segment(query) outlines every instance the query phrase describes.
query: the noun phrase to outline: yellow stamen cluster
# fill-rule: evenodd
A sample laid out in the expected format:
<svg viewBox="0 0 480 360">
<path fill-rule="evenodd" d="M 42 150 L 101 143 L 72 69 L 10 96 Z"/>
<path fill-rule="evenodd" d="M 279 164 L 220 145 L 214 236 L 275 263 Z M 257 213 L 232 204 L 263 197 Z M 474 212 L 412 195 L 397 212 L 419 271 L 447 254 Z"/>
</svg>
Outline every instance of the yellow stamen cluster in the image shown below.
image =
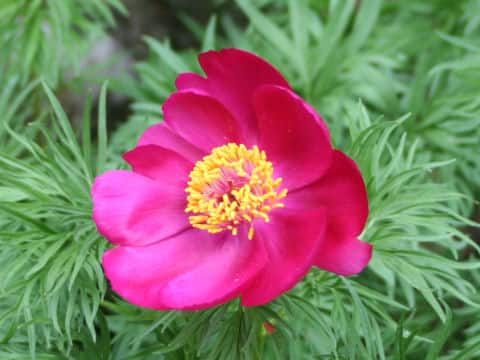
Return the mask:
<svg viewBox="0 0 480 360">
<path fill-rule="evenodd" d="M 270 219 L 268 213 L 273 209 L 285 206 L 279 201 L 287 196 L 287 189 L 277 191 L 282 182 L 282 178 L 273 179 L 273 164 L 267 160 L 265 152 L 260 150 L 256 145 L 249 149 L 242 144 L 229 143 L 213 149 L 211 153 L 196 163 L 190 174 L 190 180 L 186 189 L 188 194 L 186 212 L 193 214 L 188 217 L 192 226 L 213 233 L 218 233 L 228 229 L 233 235 L 237 235 L 239 226 L 246 222 L 250 223 L 248 238 L 252 239 L 254 235 L 253 220 L 258 218 L 268 223 Z"/>
</svg>

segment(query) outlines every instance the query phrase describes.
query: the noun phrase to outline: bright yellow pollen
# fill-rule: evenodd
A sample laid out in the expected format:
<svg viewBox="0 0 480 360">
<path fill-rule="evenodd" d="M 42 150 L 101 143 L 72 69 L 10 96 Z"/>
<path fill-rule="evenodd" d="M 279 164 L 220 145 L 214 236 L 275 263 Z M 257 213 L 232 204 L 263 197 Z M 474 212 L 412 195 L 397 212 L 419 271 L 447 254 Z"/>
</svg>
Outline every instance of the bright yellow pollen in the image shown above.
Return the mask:
<svg viewBox="0 0 480 360">
<path fill-rule="evenodd" d="M 273 164 L 267 160 L 265 152 L 260 150 L 256 145 L 249 149 L 242 144 L 229 143 L 213 149 L 211 153 L 196 163 L 189 176 L 190 180 L 185 191 L 188 192 L 186 212 L 191 214 L 188 219 L 193 227 L 213 233 L 218 233 L 228 229 L 234 235 L 238 234 L 239 226 L 245 222 L 250 223 L 248 238 L 253 240 L 254 232 L 252 220 L 261 219 L 266 222 L 270 221 L 268 213 L 273 209 L 285 206 L 279 201 L 287 196 L 288 189 L 278 190 L 282 182 L 281 178 L 273 179 Z"/>
</svg>

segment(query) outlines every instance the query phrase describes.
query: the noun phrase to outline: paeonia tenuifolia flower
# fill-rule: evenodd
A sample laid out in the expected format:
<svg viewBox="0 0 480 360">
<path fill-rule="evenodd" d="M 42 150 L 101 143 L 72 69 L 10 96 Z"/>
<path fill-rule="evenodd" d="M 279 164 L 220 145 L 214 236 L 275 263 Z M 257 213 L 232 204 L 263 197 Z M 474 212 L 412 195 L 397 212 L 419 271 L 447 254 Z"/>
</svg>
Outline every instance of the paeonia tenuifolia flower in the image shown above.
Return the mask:
<svg viewBox="0 0 480 360">
<path fill-rule="evenodd" d="M 134 171 L 110 171 L 96 178 L 93 188 L 93 216 L 100 233 L 116 246 L 104 254 L 103 267 L 114 291 L 133 304 L 154 309 L 203 309 L 240 297 L 243 305 L 252 306 L 266 303 L 292 288 L 313 266 L 342 275 L 356 274 L 364 269 L 371 257 L 372 247 L 356 238 L 363 230 L 368 214 L 367 194 L 361 174 L 355 163 L 343 153 L 332 148 L 327 126 L 313 108 L 295 94 L 280 73 L 264 60 L 250 53 L 236 49 L 202 53 L 198 58 L 207 77 L 191 73 L 180 74 L 176 81 L 177 90 L 163 103 L 164 121 L 147 129 L 134 149 L 123 155 Z"/>
</svg>

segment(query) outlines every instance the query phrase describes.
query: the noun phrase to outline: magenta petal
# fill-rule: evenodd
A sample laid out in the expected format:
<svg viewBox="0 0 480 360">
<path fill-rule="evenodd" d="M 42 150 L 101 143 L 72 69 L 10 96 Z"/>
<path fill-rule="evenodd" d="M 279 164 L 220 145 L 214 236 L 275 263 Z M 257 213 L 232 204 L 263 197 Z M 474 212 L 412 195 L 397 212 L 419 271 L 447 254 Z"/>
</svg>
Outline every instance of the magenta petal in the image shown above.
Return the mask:
<svg viewBox="0 0 480 360">
<path fill-rule="evenodd" d="M 210 93 L 207 79 L 195 73 L 182 73 L 176 78 L 175 84 L 178 90 L 196 90 L 208 94 Z"/>
<path fill-rule="evenodd" d="M 170 128 L 186 140 L 204 151 L 209 152 L 215 147 L 223 145 L 229 142 L 240 143 L 239 133 L 237 123 L 229 112 L 225 107 L 212 97 L 191 90 L 177 92 L 171 95 L 164 104 L 163 107 L 165 120 Z"/>
<path fill-rule="evenodd" d="M 248 146 L 255 144 L 257 136 L 257 128 L 256 121 L 252 105 L 252 99 L 255 89 L 261 85 L 270 84 L 281 86 L 286 88 L 290 88 L 289 84 L 283 77 L 274 67 L 264 60 L 253 54 L 239 49 L 225 49 L 220 51 L 209 51 L 200 55 L 199 58 L 200 63 L 207 76 L 208 84 L 208 88 L 202 87 L 210 92 L 210 94 L 221 102 L 231 111 L 235 118 L 239 121 L 245 143 Z M 178 82 L 185 86 L 187 81 L 183 79 Z M 187 83 L 192 84 L 191 77 Z"/>
<path fill-rule="evenodd" d="M 155 180 L 160 183 L 162 187 L 168 186 L 174 191 L 183 192 L 187 186 L 188 176 L 193 167 L 193 163 L 177 153 L 156 145 L 146 145 L 144 146 L 139 146 L 132 150 L 124 154 L 124 158 L 132 167 L 135 172 Z"/>
<path fill-rule="evenodd" d="M 156 124 L 148 128 L 143 134 L 138 142 L 137 146 L 150 145 L 158 145 L 162 147 L 176 152 L 193 162 L 195 162 L 204 156 L 205 152 L 197 148 L 192 144 L 191 144 L 171 130 L 164 122 L 159 124 Z"/>
<path fill-rule="evenodd" d="M 284 186 L 290 191 L 308 184 L 319 178 L 327 171 L 330 166 L 332 155 L 332 149 L 326 127 L 319 125 L 322 121 L 309 105 L 288 89 L 269 85 L 260 87 L 255 93 L 254 102 L 260 133 L 260 145 L 266 152 L 269 159 L 274 164 L 276 173 L 282 177 Z"/>
<path fill-rule="evenodd" d="M 371 257 L 372 248 L 369 244 L 359 241 L 357 238 L 363 230 L 368 216 L 368 198 L 366 188 L 361 173 L 354 161 L 340 151 L 336 150 L 333 155 L 332 164 L 327 173 L 318 181 L 313 184 L 294 192 L 289 193 L 284 203 L 288 208 L 295 209 L 315 208 L 319 206 L 325 206 L 327 210 L 327 217 L 328 221 L 326 241 L 319 250 L 315 264 L 324 269 L 343 275 L 355 274 L 363 270 L 367 265 Z"/>
<path fill-rule="evenodd" d="M 296 191 L 291 191 L 285 200 L 285 205 L 290 208 L 315 208 L 319 206 L 325 206 L 328 210 L 329 221 L 332 225 L 338 235 L 350 235 L 358 236 L 362 231 L 366 223 L 368 215 L 368 197 L 365 185 L 360 171 L 354 161 L 340 151 L 334 150 L 331 165 L 326 174 L 318 181 L 308 186 Z"/>
<path fill-rule="evenodd" d="M 197 310 L 217 305 L 237 297 L 248 282 L 265 266 L 266 260 L 265 252 L 258 244 L 245 238 L 224 233 L 213 235 L 201 230 L 191 229 L 167 240 L 145 247 L 120 247 L 106 252 L 103 258 L 103 264 L 107 277 L 110 281 L 113 289 L 125 299 L 139 306 L 160 310 L 176 309 L 181 310 Z"/>
<path fill-rule="evenodd" d="M 312 265 L 318 250 L 324 240 L 326 221 L 325 209 L 321 208 L 299 211 L 283 210 L 272 213 L 271 222 L 267 223 L 260 222 L 255 225 L 256 235 L 252 241 L 262 241 L 268 254 L 268 263 L 264 270 L 256 277 L 245 291 L 242 297 L 242 304 L 246 306 L 254 306 L 267 303 L 288 290 L 298 283 L 309 270 Z"/>
<path fill-rule="evenodd" d="M 93 217 L 99 232 L 113 244 L 120 245 L 140 246 L 156 242 L 191 226 L 185 212 L 186 202 L 184 190 L 172 191 L 171 187 L 162 187 L 160 183 L 144 176 L 128 171 L 117 170 L 108 172 L 96 178 L 92 188 L 93 208 Z"/>
<path fill-rule="evenodd" d="M 332 234 L 327 231 L 328 242 L 327 240 L 324 245 L 320 247 L 317 257 L 315 261 L 315 265 L 322 269 L 341 275 L 352 275 L 360 273 L 368 264 L 372 255 L 372 246 L 369 244 L 359 240 L 355 237 L 343 238 L 333 242 Z"/>
</svg>

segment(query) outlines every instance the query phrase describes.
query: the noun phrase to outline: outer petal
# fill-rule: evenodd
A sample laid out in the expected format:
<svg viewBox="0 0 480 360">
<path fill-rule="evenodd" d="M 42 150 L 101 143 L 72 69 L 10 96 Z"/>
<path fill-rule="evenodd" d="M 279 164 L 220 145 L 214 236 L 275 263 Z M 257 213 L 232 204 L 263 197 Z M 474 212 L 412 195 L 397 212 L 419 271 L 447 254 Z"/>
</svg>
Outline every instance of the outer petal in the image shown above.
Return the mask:
<svg viewBox="0 0 480 360">
<path fill-rule="evenodd" d="M 123 155 L 124 159 L 130 164 L 135 172 L 155 180 L 160 183 L 162 187 L 169 187 L 172 191 L 176 191 L 180 193 L 186 188 L 188 180 L 188 176 L 194 165 L 182 156 L 175 152 L 156 145 L 146 145 L 137 147 Z"/>
<path fill-rule="evenodd" d="M 260 132 L 260 145 L 266 151 L 268 159 L 274 163 L 276 174 L 283 176 L 283 184 L 290 190 L 304 186 L 318 179 L 327 171 L 330 166 L 332 155 L 332 149 L 328 134 L 318 122 L 322 121 L 314 111 L 299 97 L 287 89 L 268 85 L 258 89 L 254 96 L 254 104 Z"/>
<path fill-rule="evenodd" d="M 208 85 L 200 84 L 199 78 L 185 77 L 177 81 L 177 86 L 201 88 L 223 103 L 240 123 L 243 137 L 247 146 L 255 144 L 257 133 L 257 126 L 252 104 L 252 97 L 256 88 L 262 85 L 269 84 L 290 88 L 289 84 L 277 70 L 266 61 L 251 53 L 237 49 L 225 49 L 220 51 L 211 51 L 204 53 L 199 56 L 200 63 L 207 76 Z"/>
<path fill-rule="evenodd" d="M 267 259 L 264 250 L 258 244 L 243 237 L 220 234 L 213 235 L 201 230 L 190 229 L 174 237 L 147 247 L 121 247 L 105 252 L 103 263 L 107 278 L 111 281 L 112 288 L 123 297 L 134 304 L 144 307 L 160 310 L 176 309 L 191 310 L 202 309 L 222 303 L 239 296 L 246 284 L 265 266 Z"/>
<path fill-rule="evenodd" d="M 365 185 L 361 174 L 354 161 L 338 150 L 334 152 L 331 168 L 322 179 L 311 185 L 289 194 L 285 200 L 286 207 L 301 209 L 323 206 L 327 208 L 328 221 L 326 242 L 321 247 L 315 260 L 315 264 L 323 269 L 343 275 L 349 275 L 361 272 L 368 264 L 371 258 L 372 248 L 370 244 L 361 241 L 357 238 L 363 230 L 368 216 L 368 199 Z"/>
<path fill-rule="evenodd" d="M 178 90 L 194 90 L 208 94 L 210 94 L 210 89 L 209 84 L 207 79 L 195 73 L 182 73 L 176 78 L 175 84 Z"/>
<path fill-rule="evenodd" d="M 229 142 L 240 142 L 238 125 L 230 113 L 223 105 L 213 98 L 202 93 L 189 90 L 190 91 L 182 91 L 172 94 L 163 105 L 164 116 L 167 124 L 180 136 L 197 147 L 207 152 L 213 148 Z"/>
<path fill-rule="evenodd" d="M 267 266 L 252 282 L 249 288 L 244 291 L 241 302 L 246 306 L 254 306 L 264 304 L 290 289 L 301 280 L 311 267 L 319 248 L 324 240 L 326 221 L 325 208 L 298 211 L 284 210 L 273 213 L 271 223 L 256 223 L 256 235 L 253 241 L 259 241 L 263 243 L 267 251 L 269 259 Z"/>
<path fill-rule="evenodd" d="M 199 149 L 185 140 L 175 133 L 164 123 L 160 123 L 149 127 L 143 134 L 138 142 L 137 146 L 150 145 L 158 145 L 164 148 L 172 150 L 180 154 L 194 163 L 203 156 L 205 155 L 205 152 Z"/>
<path fill-rule="evenodd" d="M 360 240 L 356 237 L 353 236 L 341 239 L 337 237 L 337 241 L 328 241 L 321 247 L 315 260 L 315 265 L 322 269 L 341 275 L 345 275 L 345 276 L 357 274 L 364 270 L 370 261 L 373 249 L 371 245 Z M 329 228 L 327 232 L 327 238 L 332 239 L 333 235 Z"/>
<path fill-rule="evenodd" d="M 96 178 L 92 189 L 93 205 L 93 217 L 99 232 L 113 244 L 120 245 L 140 246 L 156 242 L 190 227 L 189 221 L 184 211 L 186 204 L 186 198 L 183 191 L 172 191 L 171 187 L 164 188 L 156 181 L 132 172 L 131 171 L 110 171 Z"/>
</svg>

